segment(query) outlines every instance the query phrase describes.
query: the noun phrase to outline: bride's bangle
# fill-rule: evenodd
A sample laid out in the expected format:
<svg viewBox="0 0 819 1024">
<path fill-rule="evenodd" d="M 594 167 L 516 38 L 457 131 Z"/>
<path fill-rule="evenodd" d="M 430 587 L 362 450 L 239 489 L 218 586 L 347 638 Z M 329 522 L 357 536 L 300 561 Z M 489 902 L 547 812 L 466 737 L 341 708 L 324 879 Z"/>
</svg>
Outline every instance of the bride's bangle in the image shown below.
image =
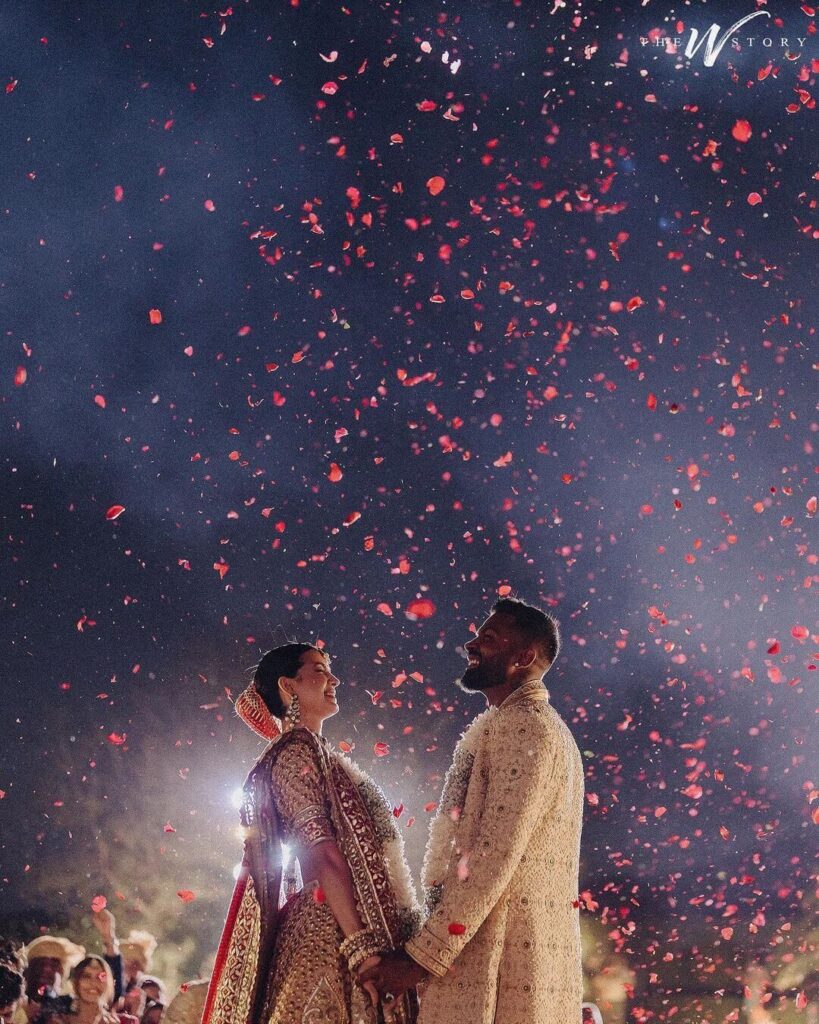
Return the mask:
<svg viewBox="0 0 819 1024">
<path fill-rule="evenodd" d="M 373 956 L 380 955 L 383 951 L 375 933 L 368 929 L 361 929 L 345 938 L 340 945 L 339 952 L 346 961 L 350 972 L 354 974 L 363 962 Z"/>
</svg>

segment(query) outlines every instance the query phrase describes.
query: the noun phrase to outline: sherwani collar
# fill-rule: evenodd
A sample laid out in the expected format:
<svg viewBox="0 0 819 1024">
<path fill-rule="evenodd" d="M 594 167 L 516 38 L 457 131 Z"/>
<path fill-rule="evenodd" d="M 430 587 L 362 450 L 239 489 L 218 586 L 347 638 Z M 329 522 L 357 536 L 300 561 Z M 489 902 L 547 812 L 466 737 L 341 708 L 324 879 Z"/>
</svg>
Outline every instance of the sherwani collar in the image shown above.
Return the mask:
<svg viewBox="0 0 819 1024">
<path fill-rule="evenodd" d="M 549 693 L 540 678 L 535 678 L 526 681 L 522 684 L 499 705 L 499 710 L 529 700 L 541 701 L 547 703 L 549 702 Z"/>
</svg>

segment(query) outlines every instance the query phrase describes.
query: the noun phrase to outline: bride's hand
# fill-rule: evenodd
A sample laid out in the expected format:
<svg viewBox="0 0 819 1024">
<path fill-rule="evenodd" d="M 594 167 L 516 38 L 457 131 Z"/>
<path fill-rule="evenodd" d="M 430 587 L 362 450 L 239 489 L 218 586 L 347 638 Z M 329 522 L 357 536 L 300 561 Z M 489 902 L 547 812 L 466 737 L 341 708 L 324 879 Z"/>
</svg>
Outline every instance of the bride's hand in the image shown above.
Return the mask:
<svg viewBox="0 0 819 1024">
<path fill-rule="evenodd" d="M 376 955 L 368 958 L 360 964 L 356 972 L 356 979 L 359 979 L 364 972 L 379 965 L 382 958 Z M 374 1007 L 378 1006 L 380 999 L 377 989 L 371 980 L 362 984 L 358 982 L 367 993 Z"/>
</svg>

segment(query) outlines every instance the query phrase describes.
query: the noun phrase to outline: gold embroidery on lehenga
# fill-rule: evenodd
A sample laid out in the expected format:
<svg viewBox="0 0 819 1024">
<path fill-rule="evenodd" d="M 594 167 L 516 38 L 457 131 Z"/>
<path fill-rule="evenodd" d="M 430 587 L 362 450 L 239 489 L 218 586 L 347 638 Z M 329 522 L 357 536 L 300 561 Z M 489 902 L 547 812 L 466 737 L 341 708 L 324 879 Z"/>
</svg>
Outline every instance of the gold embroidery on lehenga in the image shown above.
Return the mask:
<svg viewBox="0 0 819 1024">
<path fill-rule="evenodd" d="M 322 977 L 307 1001 L 302 1018 L 302 1024 L 346 1024 L 346 1008 L 339 994 L 329 983 L 326 977 Z"/>
<path fill-rule="evenodd" d="M 230 947 L 221 978 L 221 983 L 213 1009 L 213 1020 L 225 1024 L 244 1024 L 248 1017 L 254 984 L 260 936 L 260 914 L 252 880 L 249 878 L 233 930 Z"/>
</svg>

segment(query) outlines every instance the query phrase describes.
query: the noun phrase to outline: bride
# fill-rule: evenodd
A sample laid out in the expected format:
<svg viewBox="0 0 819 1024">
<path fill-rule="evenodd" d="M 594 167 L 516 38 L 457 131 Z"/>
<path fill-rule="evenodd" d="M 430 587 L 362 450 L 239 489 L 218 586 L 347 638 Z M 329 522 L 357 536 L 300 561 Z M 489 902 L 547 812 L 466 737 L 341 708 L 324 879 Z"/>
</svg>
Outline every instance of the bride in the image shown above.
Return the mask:
<svg viewBox="0 0 819 1024">
<path fill-rule="evenodd" d="M 401 947 L 419 927 L 421 917 L 403 851 L 403 841 L 385 796 L 367 775 L 332 747 L 322 735 L 322 723 L 339 711 L 336 695 L 339 680 L 331 671 L 327 654 L 309 644 L 289 643 L 266 652 L 257 667 L 253 682 L 235 702 L 239 717 L 269 743 L 245 781 L 242 820 L 246 833 L 243 862 L 226 919 L 201 1024 L 375 1024 L 385 1019 L 401 1024 L 412 1024 L 418 1012 L 415 992 L 379 1003 L 373 986 L 361 987 L 357 977 L 378 962 L 379 955 Z M 306 883 L 298 891 L 295 873 L 284 879 L 283 843 L 287 845 Z"/>
</svg>

